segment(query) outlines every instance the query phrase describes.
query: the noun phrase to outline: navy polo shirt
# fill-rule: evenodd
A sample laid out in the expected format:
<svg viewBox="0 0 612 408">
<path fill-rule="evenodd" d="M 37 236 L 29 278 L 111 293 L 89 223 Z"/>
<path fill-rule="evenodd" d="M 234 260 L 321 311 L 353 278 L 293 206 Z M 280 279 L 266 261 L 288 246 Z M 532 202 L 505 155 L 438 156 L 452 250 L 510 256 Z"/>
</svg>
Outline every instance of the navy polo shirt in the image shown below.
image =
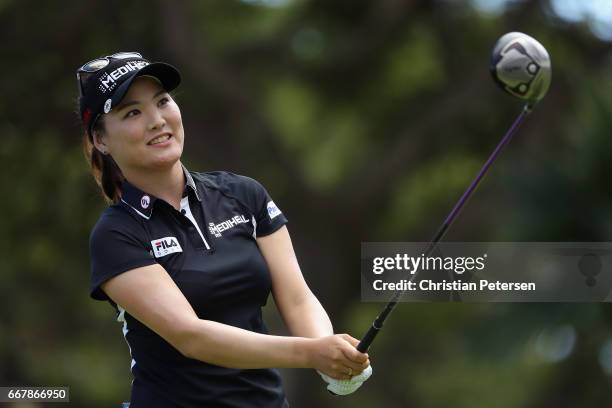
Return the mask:
<svg viewBox="0 0 612 408">
<path fill-rule="evenodd" d="M 277 369 L 237 369 L 221 367 L 185 357 L 161 337 L 112 302 L 100 288 L 101 284 L 114 276 L 135 268 L 158 263 L 166 270 L 201 319 L 211 320 L 259 333 L 269 333 L 262 319 L 261 307 L 265 305 L 271 290 L 271 280 L 267 266 L 255 239 L 272 233 L 288 222 L 260 183 L 250 178 L 226 172 L 195 173 L 184 170 L 187 181 L 180 212 L 166 202 L 140 190 L 126 181 L 123 185 L 121 201 L 105 210 L 92 231 L 90 239 L 91 267 L 91 298 L 107 300 L 116 308 L 132 358 L 131 369 L 134 379 L 132 385 L 131 408 L 182 407 L 288 407 Z"/>
</svg>

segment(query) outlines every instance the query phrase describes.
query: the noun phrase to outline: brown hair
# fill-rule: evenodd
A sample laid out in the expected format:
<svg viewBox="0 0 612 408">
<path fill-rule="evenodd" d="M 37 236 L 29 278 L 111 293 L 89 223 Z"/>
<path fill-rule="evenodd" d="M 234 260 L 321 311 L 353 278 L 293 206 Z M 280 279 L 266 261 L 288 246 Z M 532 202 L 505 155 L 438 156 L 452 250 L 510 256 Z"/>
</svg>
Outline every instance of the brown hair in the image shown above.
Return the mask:
<svg viewBox="0 0 612 408">
<path fill-rule="evenodd" d="M 120 169 L 110 154 L 102 154 L 95 146 L 93 142 L 93 133 L 105 133 L 103 117 L 99 117 L 93 126 L 91 133 L 86 129 L 83 138 L 83 147 L 85 156 L 90 166 L 92 175 L 100 188 L 104 199 L 109 203 L 117 203 L 121 195 L 121 185 L 124 179 L 125 179 Z"/>
</svg>

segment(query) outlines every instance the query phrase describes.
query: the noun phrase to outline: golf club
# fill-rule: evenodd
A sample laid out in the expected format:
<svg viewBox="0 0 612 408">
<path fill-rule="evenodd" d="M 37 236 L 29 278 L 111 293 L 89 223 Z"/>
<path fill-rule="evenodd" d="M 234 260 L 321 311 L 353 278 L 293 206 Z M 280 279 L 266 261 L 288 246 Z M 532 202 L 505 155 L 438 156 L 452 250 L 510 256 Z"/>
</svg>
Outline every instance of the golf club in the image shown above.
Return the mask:
<svg viewBox="0 0 612 408">
<path fill-rule="evenodd" d="M 428 256 L 435 249 L 437 244 L 444 236 L 488 170 L 504 148 L 510 141 L 526 117 L 532 110 L 535 104 L 544 97 L 550 85 L 551 77 L 551 65 L 550 58 L 545 48 L 535 39 L 525 34 L 517 32 L 512 32 L 504 35 L 499 39 L 494 47 L 491 58 L 490 69 L 494 79 L 504 90 L 514 96 L 526 101 L 525 106 L 491 154 L 471 183 L 457 202 L 436 233 L 424 252 L 424 256 Z M 404 291 L 397 291 L 381 313 L 377 317 L 361 340 L 357 348 L 361 352 L 366 352 L 382 328 L 385 321 L 396 306 Z M 418 275 L 414 273 L 409 281 L 411 281 Z"/>
</svg>

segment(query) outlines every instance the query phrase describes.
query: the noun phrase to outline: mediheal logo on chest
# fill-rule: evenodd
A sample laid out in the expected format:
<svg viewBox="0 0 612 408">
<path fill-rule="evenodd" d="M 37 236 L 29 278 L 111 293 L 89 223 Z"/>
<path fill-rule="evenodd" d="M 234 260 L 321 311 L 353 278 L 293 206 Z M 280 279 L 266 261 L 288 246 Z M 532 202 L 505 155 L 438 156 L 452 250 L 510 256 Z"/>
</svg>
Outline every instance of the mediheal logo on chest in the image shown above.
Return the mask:
<svg viewBox="0 0 612 408">
<path fill-rule="evenodd" d="M 151 241 L 153 251 L 156 258 L 158 258 L 174 253 L 182 252 L 182 249 L 176 237 L 166 237 Z"/>
<path fill-rule="evenodd" d="M 274 202 L 273 201 L 269 201 L 267 204 L 267 208 L 268 214 L 270 219 L 274 219 L 277 216 L 281 214 L 281 212 Z"/>
<path fill-rule="evenodd" d="M 234 227 L 237 225 L 249 222 L 244 215 L 237 215 L 232 218 L 217 224 L 209 223 L 209 230 L 215 237 L 219 238 L 223 235 L 220 234 L 224 231 Z"/>
</svg>

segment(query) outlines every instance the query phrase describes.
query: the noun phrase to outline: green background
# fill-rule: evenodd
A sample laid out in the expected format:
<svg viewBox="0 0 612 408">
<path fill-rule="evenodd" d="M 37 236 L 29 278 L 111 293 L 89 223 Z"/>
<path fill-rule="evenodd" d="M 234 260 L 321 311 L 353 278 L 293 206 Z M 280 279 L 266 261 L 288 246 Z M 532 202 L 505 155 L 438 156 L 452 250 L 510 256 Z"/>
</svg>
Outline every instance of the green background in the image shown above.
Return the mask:
<svg viewBox="0 0 612 408">
<path fill-rule="evenodd" d="M 360 302 L 359 259 L 361 241 L 427 241 L 521 109 L 521 103 L 498 89 L 487 70 L 494 41 L 507 31 L 523 31 L 537 38 L 552 55 L 553 81 L 550 90 L 490 172 L 446 238 L 458 241 L 612 241 L 611 175 L 612 167 L 612 45 L 602 35 L 594 14 L 572 12 L 562 19 L 556 6 L 573 1 L 428 1 L 424 0 L 330 1 L 31 1 L 1 0 L 0 184 L 3 195 L 0 205 L 0 385 L 69 385 L 74 407 L 113 407 L 130 396 L 129 351 L 110 305 L 88 299 L 88 234 L 105 205 L 89 172 L 81 148 L 81 128 L 74 112 L 77 93 L 75 69 L 89 59 L 119 51 L 140 51 L 149 59 L 170 62 L 181 70 L 184 80 L 177 94 L 186 130 L 185 164 L 194 171 L 226 170 L 258 178 L 290 221 L 289 227 L 305 278 L 332 318 L 336 330 L 360 338 L 383 305 Z M 600 407 L 612 405 L 612 308 L 605 304 L 442 304 L 400 304 L 370 351 L 375 374 L 355 395 L 332 398 L 313 370 L 282 370 L 291 406 L 378 407 Z M 271 301 L 265 311 L 272 333 L 286 333 Z M 600 4 L 602 16 L 612 14 L 612 5 L 592 0 Z"/>
</svg>

